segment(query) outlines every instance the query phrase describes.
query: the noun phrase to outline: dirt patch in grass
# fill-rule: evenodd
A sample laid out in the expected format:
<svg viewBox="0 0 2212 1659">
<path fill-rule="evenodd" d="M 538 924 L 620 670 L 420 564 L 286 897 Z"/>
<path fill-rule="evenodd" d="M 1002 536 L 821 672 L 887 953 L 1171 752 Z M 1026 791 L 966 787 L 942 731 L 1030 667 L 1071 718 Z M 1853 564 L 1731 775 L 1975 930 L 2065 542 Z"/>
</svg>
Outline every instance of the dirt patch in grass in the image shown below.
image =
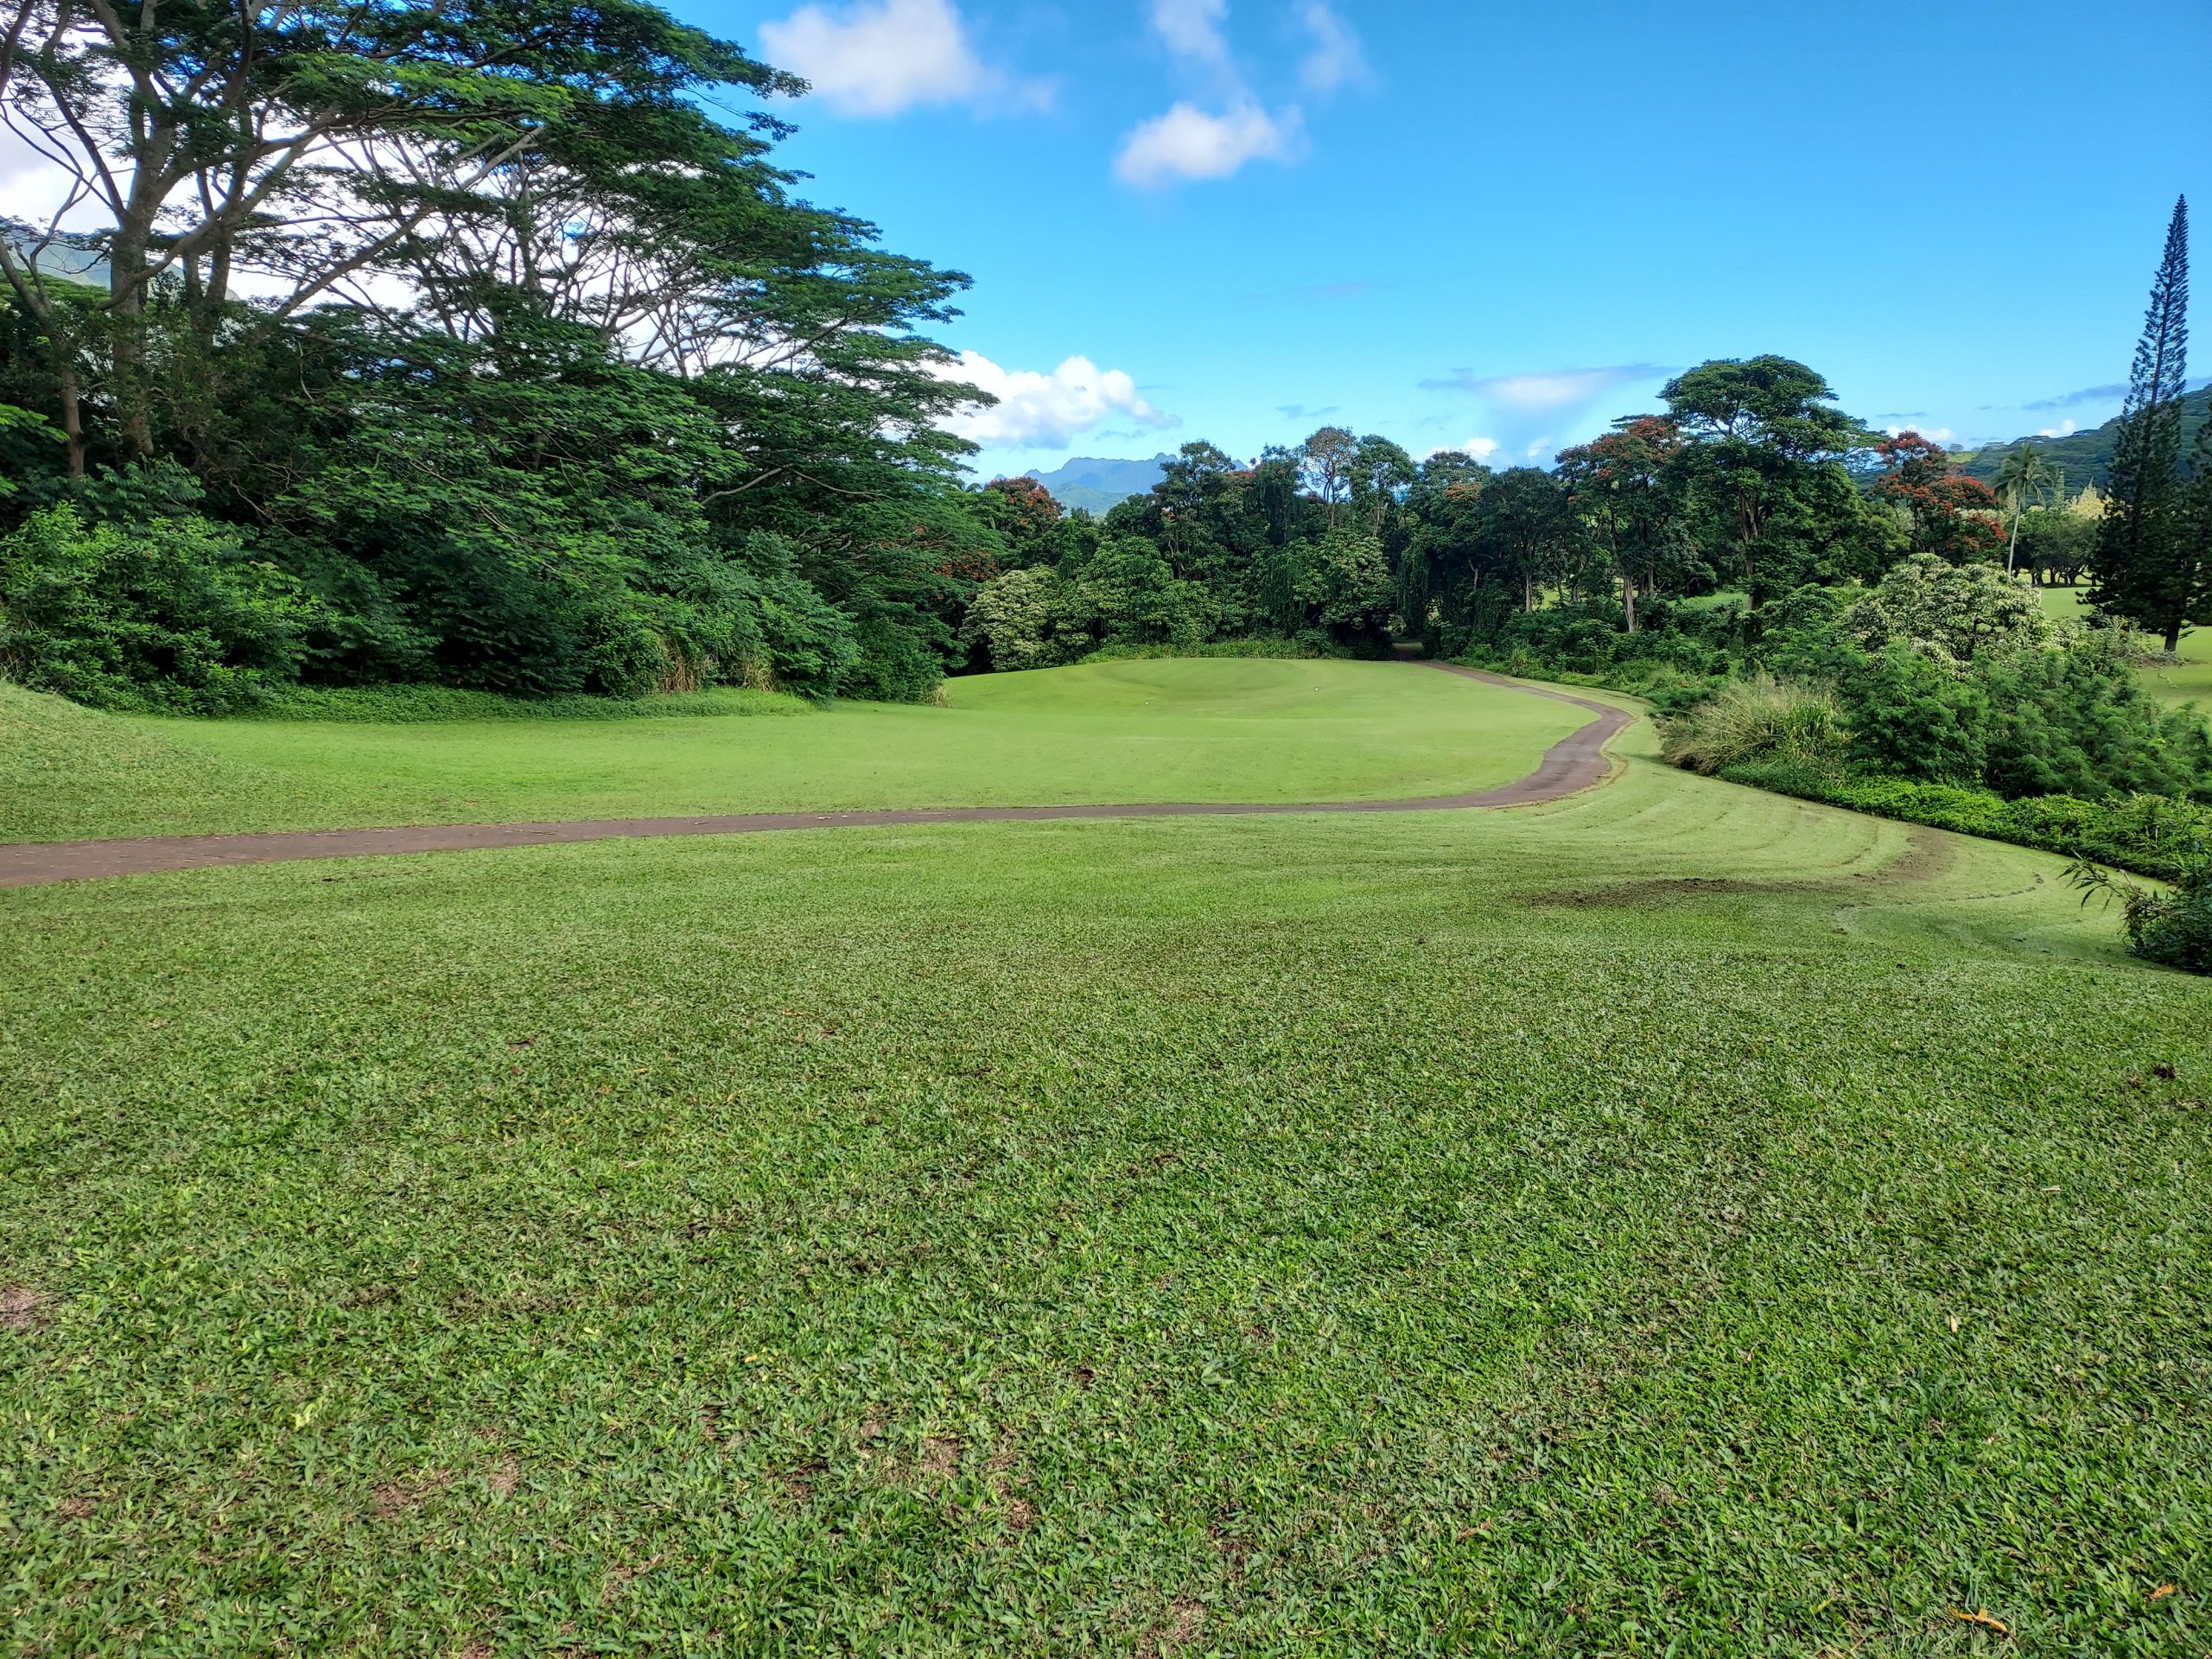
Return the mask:
<svg viewBox="0 0 2212 1659">
<path fill-rule="evenodd" d="M 452 1474 L 441 1471 L 426 1471 L 404 1479 L 380 1483 L 372 1489 L 372 1515 L 378 1520 L 389 1520 L 410 1511 L 452 1484 Z"/>
<path fill-rule="evenodd" d="M 26 1333 L 45 1322 L 48 1316 L 43 1310 L 50 1299 L 40 1293 L 21 1286 L 0 1289 L 0 1329 L 18 1333 Z"/>
<path fill-rule="evenodd" d="M 1141 1636 L 1135 1649 L 1141 1659 L 1164 1659 L 1197 1639 L 1203 1629 L 1205 1611 L 1200 1602 L 1184 1597 L 1172 1604 L 1164 1624 Z"/>
<path fill-rule="evenodd" d="M 1666 903 L 1737 896 L 1770 895 L 1804 892 L 1808 884 L 1795 882 L 1760 882 L 1732 878 L 1656 878 L 1595 889 L 1563 889 L 1538 894 L 1529 901 L 1533 907 L 1581 910 L 1641 908 Z"/>
<path fill-rule="evenodd" d="M 1878 871 L 1860 873 L 1857 879 L 1884 885 L 1904 885 L 1936 879 L 1948 872 L 1956 858 L 1955 842 L 1947 834 L 1918 829 L 1910 833 L 1905 852 Z"/>
</svg>

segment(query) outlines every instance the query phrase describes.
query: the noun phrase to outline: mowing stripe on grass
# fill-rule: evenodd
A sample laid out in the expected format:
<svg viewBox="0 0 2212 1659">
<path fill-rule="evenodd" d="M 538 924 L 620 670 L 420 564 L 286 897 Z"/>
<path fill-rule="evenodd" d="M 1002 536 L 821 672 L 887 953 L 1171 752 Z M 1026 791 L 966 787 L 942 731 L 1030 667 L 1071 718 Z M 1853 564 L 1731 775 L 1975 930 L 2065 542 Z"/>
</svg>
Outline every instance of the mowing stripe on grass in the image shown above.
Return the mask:
<svg viewBox="0 0 2212 1659">
<path fill-rule="evenodd" d="M 1597 718 L 1548 748 L 1535 772 L 1511 784 L 1477 792 L 1398 800 L 1300 803 L 1153 803 L 1003 807 L 920 808 L 837 812 L 761 813 L 561 822 L 449 825 L 27 843 L 0 847 L 0 887 L 23 887 L 75 880 L 276 861 L 480 849 L 605 840 L 931 823 L 1147 817 L 1234 816 L 1321 812 L 1388 812 L 1497 808 L 1553 801 L 1605 780 L 1611 767 L 1605 747 L 1634 717 L 1622 709 L 1457 665 L 1428 664 L 1447 672 L 1587 709 Z"/>
</svg>

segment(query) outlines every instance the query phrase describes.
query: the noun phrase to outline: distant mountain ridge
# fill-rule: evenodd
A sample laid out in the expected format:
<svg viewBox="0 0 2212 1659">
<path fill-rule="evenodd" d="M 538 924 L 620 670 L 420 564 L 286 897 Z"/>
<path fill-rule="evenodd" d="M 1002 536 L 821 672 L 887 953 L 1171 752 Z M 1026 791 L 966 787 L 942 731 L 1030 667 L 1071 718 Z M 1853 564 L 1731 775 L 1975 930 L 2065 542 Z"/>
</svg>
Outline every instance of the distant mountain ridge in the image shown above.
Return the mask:
<svg viewBox="0 0 2212 1659">
<path fill-rule="evenodd" d="M 1073 458 L 1049 473 L 1033 468 L 1025 475 L 1041 483 L 1064 508 L 1103 513 L 1122 500 L 1147 493 L 1160 480 L 1171 456 L 1164 453 L 1151 459 Z"/>
<path fill-rule="evenodd" d="M 2120 416 L 2094 429 L 2060 437 L 2030 436 L 1980 448 L 1955 456 L 1961 472 L 1992 485 L 2006 456 L 2032 444 L 2054 469 L 2063 470 L 2065 491 L 2070 498 L 2093 481 L 2101 490 L 2108 482 L 2108 467 L 2116 439 Z M 2183 460 L 2192 456 L 2198 433 L 2212 412 L 2212 387 L 2201 387 L 2183 397 Z"/>
</svg>

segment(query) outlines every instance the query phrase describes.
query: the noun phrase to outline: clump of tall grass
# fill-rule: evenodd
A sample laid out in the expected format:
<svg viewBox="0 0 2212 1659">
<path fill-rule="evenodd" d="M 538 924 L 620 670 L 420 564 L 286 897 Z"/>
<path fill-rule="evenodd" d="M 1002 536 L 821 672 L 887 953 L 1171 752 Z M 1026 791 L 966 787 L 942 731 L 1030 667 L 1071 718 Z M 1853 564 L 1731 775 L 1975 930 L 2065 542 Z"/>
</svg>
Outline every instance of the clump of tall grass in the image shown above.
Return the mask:
<svg viewBox="0 0 2212 1659">
<path fill-rule="evenodd" d="M 1787 762 L 1812 771 L 1828 772 L 1838 769 L 1849 734 L 1834 696 L 1820 688 L 1761 674 L 1732 681 L 1665 723 L 1663 734 L 1664 754 L 1670 763 L 1707 774 L 1747 764 Z"/>
</svg>

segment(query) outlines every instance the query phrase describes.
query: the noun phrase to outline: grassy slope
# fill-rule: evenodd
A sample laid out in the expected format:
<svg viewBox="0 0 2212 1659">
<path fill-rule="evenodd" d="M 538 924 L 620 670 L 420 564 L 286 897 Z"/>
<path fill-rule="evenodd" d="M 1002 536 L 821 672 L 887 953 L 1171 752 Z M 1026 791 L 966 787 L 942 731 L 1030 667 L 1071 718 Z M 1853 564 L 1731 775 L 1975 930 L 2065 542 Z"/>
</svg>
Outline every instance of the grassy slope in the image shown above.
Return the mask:
<svg viewBox="0 0 2212 1659">
<path fill-rule="evenodd" d="M 2212 715 L 2212 629 L 2200 628 L 2184 635 L 2180 647 L 2178 666 L 2142 670 L 2143 681 L 2157 696 L 2173 702 L 2196 702 Z M 2071 618 L 2083 611 L 2082 589 L 2047 588 L 2037 590 L 2047 612 L 2055 617 Z"/>
<path fill-rule="evenodd" d="M 1841 814 L 1667 771 L 1643 753 L 1615 786 L 1516 813 L 927 828 L 276 867 L 0 893 L 0 1262 L 44 1301 L 0 1334 L 0 1395 L 18 1451 L 0 1501 L 10 1649 L 174 1652 L 975 1654 L 1525 1651 L 2197 1653 L 2212 1642 L 2211 989 L 2128 963 L 2039 855 Z"/>
<path fill-rule="evenodd" d="M 0 687 L 0 840 L 776 810 L 1093 802 L 1391 798 L 1484 788 L 1526 775 L 1548 746 L 1587 721 L 1580 710 L 1399 663 L 1160 660 L 956 681 L 946 709 L 849 703 L 801 718 L 364 723 L 124 720 Z"/>
</svg>

